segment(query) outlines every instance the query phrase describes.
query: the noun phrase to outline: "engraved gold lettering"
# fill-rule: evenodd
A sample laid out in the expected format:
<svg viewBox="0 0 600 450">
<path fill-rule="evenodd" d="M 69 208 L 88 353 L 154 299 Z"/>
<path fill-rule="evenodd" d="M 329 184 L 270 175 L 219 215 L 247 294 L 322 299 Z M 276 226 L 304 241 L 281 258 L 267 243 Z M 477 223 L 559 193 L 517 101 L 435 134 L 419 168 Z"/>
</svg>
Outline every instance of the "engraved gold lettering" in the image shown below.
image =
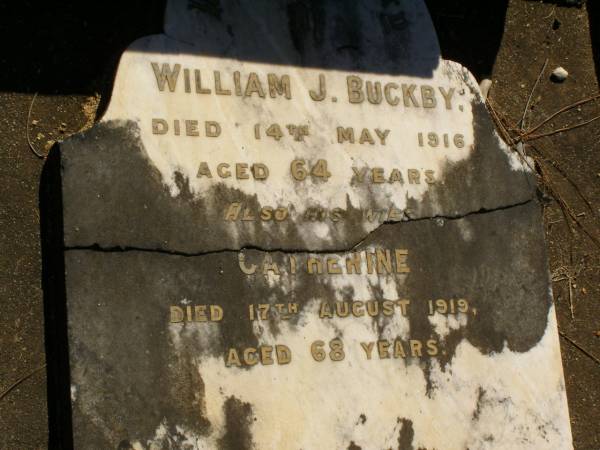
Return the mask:
<svg viewBox="0 0 600 450">
<path fill-rule="evenodd" d="M 367 173 L 367 169 L 366 167 L 362 168 L 359 171 L 356 167 L 352 167 L 353 173 L 354 171 L 355 178 L 358 183 L 362 183 L 364 180 L 365 174 Z"/>
<path fill-rule="evenodd" d="M 392 106 L 397 106 L 400 100 L 398 96 L 393 96 L 392 98 L 391 90 L 393 89 L 397 89 L 399 88 L 398 84 L 392 82 L 385 84 L 384 91 L 384 95 L 387 102 L 389 104 Z"/>
<path fill-rule="evenodd" d="M 406 358 L 406 354 L 401 341 L 397 339 L 394 343 L 394 358 L 400 358 L 398 357 Z"/>
<path fill-rule="evenodd" d="M 268 221 L 272 219 L 273 212 L 273 208 L 268 206 L 266 206 L 261 208 L 260 216 L 261 220 L 266 221 Z"/>
<path fill-rule="evenodd" d="M 227 221 L 235 221 L 238 219 L 239 213 L 240 213 L 242 204 L 239 202 L 234 202 L 229 205 L 229 206 L 224 215 L 224 220 Z"/>
<path fill-rule="evenodd" d="M 389 300 L 385 300 L 382 302 L 383 314 L 383 315 L 388 317 L 393 315 L 394 313 L 394 302 Z"/>
<path fill-rule="evenodd" d="M 185 125 L 186 135 L 189 136 L 199 136 L 198 125 L 198 121 L 196 120 L 185 120 Z"/>
<path fill-rule="evenodd" d="M 420 184 L 420 174 L 419 170 L 415 169 L 408 169 L 407 174 L 408 172 L 408 180 L 409 184 Z"/>
<path fill-rule="evenodd" d="M 400 307 L 401 313 L 404 316 L 406 316 L 408 307 L 410 304 L 410 300 L 408 299 L 401 299 L 396 301 L 396 304 Z"/>
<path fill-rule="evenodd" d="M 339 339 L 333 339 L 330 343 L 330 348 L 331 350 L 329 354 L 331 360 L 334 361 L 340 361 L 344 359 L 345 355 L 343 348 L 343 342 Z"/>
<path fill-rule="evenodd" d="M 181 66 L 180 64 L 175 64 L 172 70 L 169 64 L 165 63 L 162 64 L 162 68 L 160 70 L 158 63 L 152 62 L 151 64 L 156 80 L 159 91 L 164 91 L 166 82 L 171 93 L 175 91 L 177 81 Z"/>
<path fill-rule="evenodd" d="M 234 91 L 236 96 L 242 96 L 242 92 L 240 78 L 240 72 L 238 71 L 234 71 L 233 75 L 234 83 Z"/>
<path fill-rule="evenodd" d="M 321 101 L 325 99 L 326 95 L 326 82 L 325 77 L 323 74 L 319 74 L 319 91 L 309 90 L 309 94 L 312 100 L 315 101 Z"/>
<path fill-rule="evenodd" d="M 356 273 L 357 274 L 361 274 L 361 260 L 360 253 L 351 253 L 346 259 L 346 270 L 348 274 Z"/>
<path fill-rule="evenodd" d="M 389 350 L 390 342 L 386 340 L 378 340 L 377 343 L 378 352 L 380 359 L 386 359 L 390 358 Z"/>
<path fill-rule="evenodd" d="M 410 340 L 410 344 L 411 354 L 414 357 L 418 356 L 421 357 L 422 355 L 422 344 L 420 341 L 416 340 Z"/>
<path fill-rule="evenodd" d="M 209 137 L 216 137 L 220 136 L 221 132 L 221 128 L 218 122 L 212 121 L 206 121 L 205 124 L 205 128 L 206 136 Z"/>
<path fill-rule="evenodd" d="M 246 163 L 236 163 L 235 168 L 236 166 L 236 178 L 239 179 L 249 179 L 248 168 L 248 164 Z"/>
<path fill-rule="evenodd" d="M 346 141 L 351 142 L 349 143 L 354 143 L 354 129 L 351 127 L 346 128 L 342 127 L 337 127 L 337 135 L 338 143 L 342 143 Z"/>
<path fill-rule="evenodd" d="M 184 318 L 184 312 L 182 308 L 178 306 L 171 306 L 170 309 L 170 322 L 173 323 L 178 323 L 183 322 Z"/>
<path fill-rule="evenodd" d="M 402 88 L 403 102 L 405 107 L 410 107 L 412 102 L 412 107 L 420 107 L 414 95 L 414 92 L 416 88 L 416 84 L 405 85 L 407 84 L 402 84 L 401 87 Z"/>
<path fill-rule="evenodd" d="M 437 105 L 437 101 L 435 97 L 435 92 L 434 88 L 428 85 L 422 85 L 420 88 L 421 92 L 422 106 L 425 108 L 433 108 Z"/>
<path fill-rule="evenodd" d="M 291 350 L 287 346 L 283 345 L 275 345 L 277 360 L 278 364 L 283 365 L 288 364 L 291 362 L 292 358 Z"/>
<path fill-rule="evenodd" d="M 243 253 L 239 253 L 238 258 L 238 260 L 239 266 L 242 272 L 248 275 L 254 274 L 256 271 L 257 266 L 254 264 L 249 265 L 251 266 L 247 266 L 245 262 L 245 256 Z"/>
<path fill-rule="evenodd" d="M 259 180 L 263 180 L 267 179 L 269 175 L 269 171 L 266 165 L 261 163 L 256 163 L 252 165 L 251 170 L 255 179 Z"/>
<path fill-rule="evenodd" d="M 245 208 L 241 219 L 243 221 L 253 221 L 257 218 L 249 208 Z"/>
<path fill-rule="evenodd" d="M 375 254 L 370 252 L 365 252 L 365 254 L 367 265 L 367 273 L 369 274 L 373 274 L 374 272 L 374 261 Z"/>
<path fill-rule="evenodd" d="M 389 136 L 390 131 L 389 129 L 383 130 L 376 128 L 375 131 L 380 140 L 381 145 L 386 145 L 386 141 L 388 134 Z"/>
<path fill-rule="evenodd" d="M 374 317 L 378 315 L 379 313 L 379 302 L 375 300 L 371 300 L 366 302 L 367 310 L 367 312 L 370 317 Z"/>
<path fill-rule="evenodd" d="M 227 178 L 231 177 L 231 171 L 227 170 L 230 166 L 229 164 L 225 163 L 219 163 L 217 167 L 217 174 L 222 178 Z"/>
<path fill-rule="evenodd" d="M 328 257 L 326 261 L 327 261 L 327 272 L 330 274 L 341 274 L 342 270 L 339 266 L 337 260 L 337 259 L 338 258 Z"/>
<path fill-rule="evenodd" d="M 259 361 L 257 354 L 257 350 L 256 349 L 252 347 L 247 347 L 243 352 L 243 360 L 246 365 L 251 366 L 256 365 Z"/>
<path fill-rule="evenodd" d="M 408 250 L 404 249 L 395 249 L 395 253 L 396 271 L 398 273 L 409 273 L 410 269 L 407 264 Z"/>
<path fill-rule="evenodd" d="M 221 75 L 219 71 L 215 71 L 213 72 L 214 76 L 215 94 L 220 95 L 231 95 L 231 91 L 228 89 L 223 89 L 221 83 Z"/>
<path fill-rule="evenodd" d="M 212 174 L 207 163 L 208 162 L 202 161 L 199 166 L 198 172 L 197 172 L 196 176 L 197 178 L 201 178 L 204 176 L 208 178 L 212 178 Z"/>
<path fill-rule="evenodd" d="M 377 273 L 379 274 L 388 273 L 392 273 L 392 267 L 391 254 L 390 250 L 382 250 L 384 249 L 376 249 Z M 384 271 L 385 268 L 385 273 Z"/>
<path fill-rule="evenodd" d="M 185 68 L 187 69 L 184 69 L 184 90 L 186 93 L 190 93 L 191 92 L 191 88 L 190 77 L 189 69 Z"/>
<path fill-rule="evenodd" d="M 372 169 L 372 182 L 377 184 L 384 183 L 385 181 L 383 168 L 379 168 L 377 167 Z"/>
<path fill-rule="evenodd" d="M 261 361 L 263 365 L 270 365 L 274 364 L 274 361 L 272 356 L 273 348 L 272 346 L 262 346 L 261 345 L 260 350 Z"/>
<path fill-rule="evenodd" d="M 346 317 L 348 316 L 350 312 L 348 302 L 340 301 L 336 301 L 335 304 L 335 308 L 336 314 L 340 317 Z"/>
<path fill-rule="evenodd" d="M 202 86 L 201 77 L 201 71 L 196 69 L 194 72 L 195 76 L 195 89 L 196 93 L 201 94 L 210 94 L 211 90 L 207 88 L 203 88 Z"/>
<path fill-rule="evenodd" d="M 323 265 L 320 259 L 313 257 L 309 257 L 307 261 L 307 269 L 309 274 L 311 274 L 315 273 L 315 269 L 316 267 L 316 272 L 319 274 L 323 273 Z"/>
<path fill-rule="evenodd" d="M 322 302 L 320 306 L 319 317 L 322 318 L 326 317 L 329 318 L 333 318 L 333 313 L 328 302 Z"/>
<path fill-rule="evenodd" d="M 425 177 L 425 182 L 428 184 L 435 184 L 435 172 L 432 170 L 426 170 L 424 171 Z"/>
<path fill-rule="evenodd" d="M 237 350 L 234 348 L 230 348 L 228 352 L 228 357 L 227 355 L 225 366 L 229 367 L 233 365 L 240 367 L 242 366 Z"/>
<path fill-rule="evenodd" d="M 379 82 L 375 82 L 367 81 L 366 86 L 367 98 L 370 103 L 375 104 L 380 104 L 382 100 L 382 96 L 381 83 Z"/>
<path fill-rule="evenodd" d="M 372 359 L 371 358 L 372 351 L 374 347 L 374 342 L 371 342 L 367 343 L 361 342 L 361 346 L 365 352 L 367 359 L 368 360 Z"/>
<path fill-rule="evenodd" d="M 352 314 L 356 317 L 360 317 L 365 315 L 364 304 L 364 302 L 360 301 L 355 301 L 353 302 L 352 303 Z"/>
<path fill-rule="evenodd" d="M 168 131 L 168 125 L 166 120 L 162 119 L 153 118 L 152 121 L 152 132 L 153 134 L 162 135 L 166 134 Z"/>
<path fill-rule="evenodd" d="M 347 76 L 347 84 L 348 98 L 350 103 L 362 103 L 364 100 L 364 95 L 362 91 L 362 85 L 363 83 L 361 78 L 357 76 Z"/>
<path fill-rule="evenodd" d="M 277 264 L 273 262 L 271 256 L 267 255 L 264 262 L 263 263 L 263 275 L 267 275 L 269 271 L 273 272 L 274 274 L 279 275 L 280 274 L 279 269 Z"/>
<path fill-rule="evenodd" d="M 263 98 L 265 97 L 265 93 L 262 86 L 257 74 L 255 72 L 251 72 L 248 77 L 248 78 L 244 95 L 246 97 L 251 97 L 255 92 L 259 97 Z"/>
<path fill-rule="evenodd" d="M 361 133 L 359 140 L 359 144 L 363 144 L 367 142 L 372 145 L 376 144 L 375 143 L 374 139 L 372 138 L 371 134 L 367 128 L 364 128 Z"/>
<path fill-rule="evenodd" d="M 291 90 L 290 79 L 289 75 L 282 75 L 279 79 L 276 74 L 269 73 L 267 77 L 268 78 L 269 94 L 271 98 L 276 98 L 277 95 L 284 95 L 285 93 L 285 98 L 291 99 Z"/>
<path fill-rule="evenodd" d="M 206 305 L 196 305 L 194 308 L 194 318 L 196 322 L 206 322 L 208 319 L 206 315 Z"/>
<path fill-rule="evenodd" d="M 223 310 L 220 306 L 216 305 L 210 305 L 209 310 L 210 308 L 210 320 L 214 322 L 221 321 L 223 317 Z"/>
<path fill-rule="evenodd" d="M 444 99 L 446 109 L 450 110 L 452 107 L 451 103 L 452 97 L 455 91 L 454 87 L 450 88 L 447 92 L 443 87 L 438 88 Z"/>
<path fill-rule="evenodd" d="M 438 353 L 437 341 L 433 340 L 427 340 L 426 344 L 427 348 L 427 351 L 428 355 L 433 356 L 437 355 Z"/>
</svg>

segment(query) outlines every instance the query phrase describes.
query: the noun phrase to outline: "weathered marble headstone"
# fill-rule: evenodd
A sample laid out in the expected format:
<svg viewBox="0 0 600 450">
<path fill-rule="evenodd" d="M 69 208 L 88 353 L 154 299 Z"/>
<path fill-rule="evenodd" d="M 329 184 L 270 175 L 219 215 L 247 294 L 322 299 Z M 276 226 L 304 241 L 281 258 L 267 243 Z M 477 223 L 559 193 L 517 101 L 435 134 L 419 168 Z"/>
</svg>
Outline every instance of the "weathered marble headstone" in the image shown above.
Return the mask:
<svg viewBox="0 0 600 450">
<path fill-rule="evenodd" d="M 122 56 L 108 111 L 98 126 L 61 144 L 65 258 L 74 443 L 77 449 L 559 449 L 572 448 L 569 421 L 535 180 L 524 163 L 500 141 L 472 75 L 458 64 L 440 59 L 436 36 L 424 4 L 414 0 L 384 2 L 179 0 L 168 2 L 164 34 L 137 40 Z"/>
</svg>

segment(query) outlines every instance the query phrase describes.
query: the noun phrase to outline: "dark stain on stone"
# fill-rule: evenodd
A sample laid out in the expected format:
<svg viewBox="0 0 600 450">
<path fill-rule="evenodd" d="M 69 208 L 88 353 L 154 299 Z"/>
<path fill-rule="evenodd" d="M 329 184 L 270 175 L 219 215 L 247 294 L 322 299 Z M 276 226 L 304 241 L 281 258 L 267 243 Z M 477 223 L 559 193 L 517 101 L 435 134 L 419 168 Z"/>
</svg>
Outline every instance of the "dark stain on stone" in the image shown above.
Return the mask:
<svg viewBox="0 0 600 450">
<path fill-rule="evenodd" d="M 243 402 L 232 396 L 226 400 L 223 407 L 225 418 L 225 431 L 223 437 L 218 440 L 219 450 L 249 450 L 253 448 L 252 434 L 250 429 L 253 421 L 253 416 L 251 404 Z"/>
<path fill-rule="evenodd" d="M 413 446 L 414 434 L 413 424 L 411 420 L 405 418 L 397 419 L 401 425 L 399 432 L 398 443 L 398 450 L 414 450 Z"/>
<path fill-rule="evenodd" d="M 465 211 L 473 212 L 494 210 L 500 206 L 514 205 L 533 199 L 536 195 L 536 183 L 533 174 L 520 171 L 514 171 L 511 167 L 509 157 L 501 148 L 495 133 L 495 127 L 484 104 L 475 99 L 471 104 L 473 112 L 474 140 L 474 149 L 466 159 L 456 162 L 448 162 L 442 170 L 443 178 L 429 187 L 420 201 L 409 197 L 407 208 L 411 213 L 411 217 L 459 216 Z M 469 195 L 460 195 L 463 191 Z"/>
<path fill-rule="evenodd" d="M 196 256 L 183 256 L 141 251 L 101 252 L 90 250 L 67 250 L 66 257 L 72 383 L 79 388 L 74 404 L 74 424 L 77 430 L 93 435 L 107 429 L 114 430 L 106 439 L 108 448 L 125 439 L 142 440 L 151 438 L 165 417 L 169 425 L 182 424 L 199 435 L 208 434 L 210 425 L 204 416 L 204 383 L 198 371 L 198 360 L 210 356 L 224 358 L 229 348 L 242 349 L 259 345 L 248 312 L 249 303 L 298 303 L 299 314 L 292 315 L 287 322 L 292 329 L 298 326 L 300 315 L 310 300 L 330 301 L 336 298 L 336 288 L 328 274 L 310 275 L 300 267 L 309 254 L 295 252 L 300 268 L 294 277 L 282 275 L 279 283 L 271 287 L 260 271 L 258 275 L 243 275 L 238 264 L 238 252 L 228 251 Z M 532 202 L 519 207 L 447 221 L 440 227 L 433 219 L 383 225 L 363 242 L 356 251 L 374 247 L 409 249 L 410 275 L 396 278 L 398 298 L 410 298 L 410 339 L 438 339 L 440 352 L 434 356 L 411 357 L 408 349 L 405 364 L 420 364 L 431 393 L 435 388 L 428 375 L 433 359 L 438 360 L 443 368 L 451 361 L 457 346 L 465 339 L 485 354 L 502 351 L 505 341 L 510 350 L 524 352 L 536 345 L 544 334 L 551 302 L 547 288 L 549 281 L 543 245 L 539 204 Z M 427 301 L 438 298 L 466 298 L 478 314 L 469 313 L 466 325 L 450 333 L 442 343 L 429 320 Z M 192 322 L 169 324 L 170 305 L 184 306 L 184 300 L 190 304 L 217 304 L 223 307 L 225 317 L 217 324 Z M 289 253 L 245 250 L 246 262 L 259 264 L 267 254 L 283 268 Z M 372 321 L 379 334 L 385 331 L 379 317 Z M 98 428 L 91 417 L 102 417 L 105 426 Z M 373 299 L 381 299 L 383 292 L 375 288 Z M 284 335 L 278 334 L 276 343 L 286 344 Z M 323 317 L 323 322 L 333 327 L 334 323 Z M 265 321 L 262 326 L 271 327 L 271 321 Z M 380 359 L 374 350 L 373 359 Z M 156 378 L 165 381 L 156 385 Z"/>
<path fill-rule="evenodd" d="M 359 419 L 359 423 L 361 424 L 365 424 L 367 420 L 367 418 L 365 414 L 363 413 L 364 414 L 360 414 Z"/>
<path fill-rule="evenodd" d="M 248 246 L 270 250 L 280 249 L 298 250 L 305 246 L 301 231 L 309 225 L 304 215 L 283 222 L 241 221 L 241 214 L 237 221 L 224 221 L 224 214 L 230 203 L 241 203 L 242 212 L 247 209 L 257 217 L 262 206 L 255 195 L 249 195 L 220 183 L 213 185 L 199 198 L 191 192 L 190 181 L 179 172 L 173 173 L 173 181 L 180 192 L 173 198 L 158 171 L 149 160 L 140 138 L 138 125 L 133 121 L 100 123 L 92 129 L 69 139 L 60 145 L 63 185 L 65 246 L 70 247 L 85 247 L 95 245 L 106 248 L 126 247 L 187 253 Z M 492 134 L 493 126 L 484 105 L 474 101 L 475 149 L 469 159 L 456 163 L 447 163 L 443 178 L 429 188 L 421 201 L 408 198 L 408 209 L 413 219 L 441 215 L 453 217 L 479 210 L 489 210 L 530 200 L 534 195 L 535 189 L 529 175 L 512 171 L 508 158 L 498 147 L 498 141 Z M 348 199 L 343 220 L 335 223 L 325 222 L 330 230 L 326 240 L 312 236 L 313 247 L 305 250 L 332 250 L 349 249 L 367 235 L 362 210 L 353 208 Z M 356 191 L 377 209 L 377 203 L 369 189 L 361 188 Z M 294 207 L 285 203 L 271 207 Z M 470 195 L 461 195 L 467 189 Z"/>
<path fill-rule="evenodd" d="M 134 121 L 98 123 L 94 128 L 63 142 L 60 147 L 63 188 L 64 243 L 68 247 L 86 247 L 97 245 L 103 248 L 126 247 L 177 252 L 191 254 L 224 248 L 258 247 L 266 249 L 296 249 L 305 246 L 299 230 L 306 228 L 308 222 L 304 219 L 264 222 L 258 217 L 262 206 L 255 195 L 248 195 L 237 189 L 218 183 L 209 188 L 199 200 L 191 191 L 189 180 L 179 172 L 174 173 L 173 180 L 179 191 L 174 197 L 163 182 L 160 172 L 149 161 L 139 137 L 139 127 Z M 332 249 L 349 247 L 367 234 L 362 223 L 362 211 L 350 207 L 345 212 L 347 219 L 337 224 L 330 224 L 330 235 L 325 239 L 321 239 L 323 247 Z M 224 215 L 231 203 L 240 203 L 242 208 L 236 221 L 224 221 Z M 241 220 L 244 210 L 250 211 L 258 219 L 250 222 Z M 270 207 L 288 207 L 287 202 Z"/>
<path fill-rule="evenodd" d="M 481 386 L 478 389 L 478 396 L 476 404 L 476 407 L 473 413 L 472 418 L 473 421 L 478 421 L 481 413 L 482 406 L 486 392 Z"/>
<path fill-rule="evenodd" d="M 347 449 L 348 450 L 362 450 L 362 448 L 360 446 L 356 445 L 354 441 L 351 441 Z"/>
</svg>

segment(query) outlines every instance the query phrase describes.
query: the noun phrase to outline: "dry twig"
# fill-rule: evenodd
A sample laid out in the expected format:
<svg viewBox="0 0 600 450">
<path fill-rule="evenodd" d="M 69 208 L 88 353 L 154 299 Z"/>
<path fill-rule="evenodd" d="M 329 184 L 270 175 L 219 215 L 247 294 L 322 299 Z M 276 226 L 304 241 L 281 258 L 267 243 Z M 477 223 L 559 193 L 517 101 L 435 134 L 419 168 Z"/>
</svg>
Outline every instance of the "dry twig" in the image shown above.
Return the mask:
<svg viewBox="0 0 600 450">
<path fill-rule="evenodd" d="M 600 119 L 600 115 L 589 120 L 557 129 L 549 132 L 540 134 L 532 135 L 527 135 L 526 137 L 527 141 L 538 139 L 542 137 L 550 136 L 559 133 L 581 127 Z"/>
<path fill-rule="evenodd" d="M 28 114 L 26 128 L 26 135 L 28 144 L 31 150 L 37 157 L 41 159 L 45 159 L 47 157 L 46 156 L 38 152 L 31 141 L 30 136 L 30 129 L 31 115 L 33 107 L 34 102 L 37 96 L 37 91 L 34 95 L 30 104 Z"/>
<path fill-rule="evenodd" d="M 599 365 L 600 365 L 600 359 L 597 358 L 587 350 L 579 344 L 569 337 L 563 332 L 559 331 L 560 336 L 562 337 L 568 342 L 588 357 L 594 361 Z"/>
<path fill-rule="evenodd" d="M 523 134 L 521 135 L 521 139 L 523 140 L 551 120 L 559 115 L 576 107 L 595 100 L 600 98 L 600 93 L 591 96 L 583 99 L 568 105 L 558 110 L 543 120 L 537 125 L 529 129 Z"/>
<path fill-rule="evenodd" d="M 534 92 L 537 87 L 546 68 L 549 61 L 547 57 L 537 78 L 533 86 L 524 109 L 522 117 L 520 123 L 520 127 L 522 131 L 525 127 L 525 123 L 526 115 L 530 105 Z"/>
<path fill-rule="evenodd" d="M 20 384 L 32 376 L 46 367 L 46 364 L 43 364 L 27 374 L 23 376 L 16 381 L 1 393 L 0 394 L 0 400 L 1 400 L 9 393 Z"/>
</svg>

